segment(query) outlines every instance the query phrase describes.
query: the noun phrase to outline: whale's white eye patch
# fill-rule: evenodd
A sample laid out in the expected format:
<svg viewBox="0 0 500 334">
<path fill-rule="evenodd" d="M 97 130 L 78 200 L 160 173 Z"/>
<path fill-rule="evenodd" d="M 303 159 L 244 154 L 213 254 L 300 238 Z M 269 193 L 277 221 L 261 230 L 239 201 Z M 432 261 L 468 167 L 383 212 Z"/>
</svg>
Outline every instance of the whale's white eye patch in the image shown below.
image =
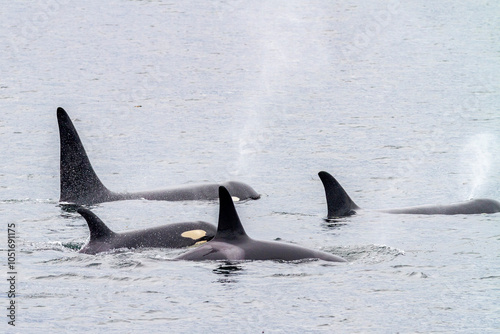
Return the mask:
<svg viewBox="0 0 500 334">
<path fill-rule="evenodd" d="M 237 202 L 241 200 L 240 199 L 239 197 L 231 196 L 231 197 L 233 201 L 233 202 Z"/>
<path fill-rule="evenodd" d="M 202 237 L 206 236 L 206 231 L 202 230 L 189 230 L 191 231 L 186 231 L 181 234 L 182 237 L 189 238 L 196 240 Z"/>
</svg>

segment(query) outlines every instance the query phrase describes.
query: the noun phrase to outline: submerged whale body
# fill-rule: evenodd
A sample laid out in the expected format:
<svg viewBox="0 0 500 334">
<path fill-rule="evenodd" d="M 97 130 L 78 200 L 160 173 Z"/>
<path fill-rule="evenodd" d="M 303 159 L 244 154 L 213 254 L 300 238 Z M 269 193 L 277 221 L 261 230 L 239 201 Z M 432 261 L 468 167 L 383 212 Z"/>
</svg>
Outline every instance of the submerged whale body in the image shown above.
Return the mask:
<svg viewBox="0 0 500 334">
<path fill-rule="evenodd" d="M 218 190 L 219 184 L 203 184 L 173 187 L 162 190 L 138 192 L 134 193 L 118 193 L 111 191 L 105 187 L 96 174 L 90 162 L 77 132 L 66 111 L 62 108 L 57 108 L 57 114 L 60 137 L 60 202 L 71 203 L 81 205 L 87 205 L 112 201 L 138 199 L 176 201 L 193 200 L 214 200 L 218 198 Z M 247 184 L 234 181 L 230 181 L 221 184 L 229 189 L 238 200 L 257 199 L 261 196 Z"/>
<path fill-rule="evenodd" d="M 327 261 L 340 262 L 346 262 L 342 258 L 325 252 L 317 251 L 294 245 L 277 242 L 271 242 L 252 240 L 246 233 L 241 223 L 228 190 L 223 187 L 219 187 L 219 198 L 220 204 L 218 226 L 215 237 L 210 241 L 177 257 L 176 260 L 190 260 L 194 261 L 211 260 L 275 260 L 292 261 L 304 259 L 319 259 Z"/>
<path fill-rule="evenodd" d="M 88 224 L 90 235 L 89 241 L 79 250 L 80 253 L 91 254 L 95 254 L 121 248 L 127 248 L 131 249 L 140 248 L 180 248 L 187 247 L 210 240 L 214 237 L 216 230 L 215 226 L 206 222 L 199 221 L 195 222 L 177 223 L 166 225 L 140 230 L 117 233 L 110 230 L 102 221 L 102 220 L 89 210 L 84 208 L 80 208 L 76 211 L 81 214 Z"/>
<path fill-rule="evenodd" d="M 399 214 L 446 215 L 467 214 L 495 213 L 500 211 L 500 202 L 490 199 L 475 199 L 469 201 L 445 205 L 428 205 L 394 209 L 386 210 L 379 210 L 386 213 Z M 328 219 L 333 218 L 347 216 L 354 214 L 360 207 L 356 205 L 336 179 L 331 174 L 321 170 L 318 174 L 324 186 L 327 201 L 328 213 Z"/>
</svg>

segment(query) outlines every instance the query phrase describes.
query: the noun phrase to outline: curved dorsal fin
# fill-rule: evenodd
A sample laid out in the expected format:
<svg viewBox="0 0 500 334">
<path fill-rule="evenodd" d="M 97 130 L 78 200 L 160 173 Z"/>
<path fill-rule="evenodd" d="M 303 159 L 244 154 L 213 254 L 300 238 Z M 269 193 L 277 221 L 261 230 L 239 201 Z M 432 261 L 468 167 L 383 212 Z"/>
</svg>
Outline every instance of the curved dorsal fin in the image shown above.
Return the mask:
<svg viewBox="0 0 500 334">
<path fill-rule="evenodd" d="M 328 210 L 328 218 L 337 217 L 348 216 L 356 213 L 354 210 L 359 208 L 351 199 L 343 188 L 334 177 L 325 171 L 318 172 L 318 174 L 323 183 L 325 190 L 327 202 Z"/>
<path fill-rule="evenodd" d="M 111 193 L 102 183 L 93 169 L 77 132 L 67 113 L 64 109 L 59 107 L 57 113 L 60 137 L 60 201 L 81 204 L 90 204 L 102 201 L 101 199 L 109 196 Z"/>
<path fill-rule="evenodd" d="M 237 213 L 231 196 L 226 188 L 220 185 L 219 190 L 219 203 L 220 201 L 218 226 L 216 234 L 213 240 L 220 239 L 236 239 L 244 237 L 247 237 L 246 233 L 240 221 L 239 217 Z"/>
<path fill-rule="evenodd" d="M 107 238 L 111 237 L 116 234 L 106 226 L 99 217 L 97 217 L 94 213 L 87 209 L 83 208 L 79 208 L 77 211 L 86 221 L 88 225 L 90 233 L 90 241 L 92 241 L 103 238 Z"/>
</svg>

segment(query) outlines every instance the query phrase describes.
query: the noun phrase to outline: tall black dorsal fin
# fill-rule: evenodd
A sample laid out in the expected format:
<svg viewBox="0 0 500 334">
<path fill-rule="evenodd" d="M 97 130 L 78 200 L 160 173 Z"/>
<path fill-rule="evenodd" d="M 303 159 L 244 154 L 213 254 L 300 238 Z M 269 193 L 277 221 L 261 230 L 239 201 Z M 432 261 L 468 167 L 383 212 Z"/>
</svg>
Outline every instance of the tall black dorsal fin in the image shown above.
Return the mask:
<svg viewBox="0 0 500 334">
<path fill-rule="evenodd" d="M 323 183 L 325 190 L 327 202 L 328 210 L 328 218 L 347 216 L 355 214 L 354 210 L 359 208 L 351 199 L 343 188 L 334 177 L 325 171 L 318 172 L 318 174 Z"/>
<path fill-rule="evenodd" d="M 226 188 L 220 185 L 219 190 L 219 203 L 220 201 L 218 226 L 216 234 L 213 240 L 222 239 L 237 239 L 245 237 L 248 237 L 240 221 L 239 217 L 237 213 L 231 196 Z"/>
<path fill-rule="evenodd" d="M 115 233 L 106 226 L 99 217 L 89 210 L 84 208 L 79 208 L 77 211 L 86 221 L 88 225 L 90 233 L 90 241 L 93 241 L 99 239 L 112 237 Z"/>
<path fill-rule="evenodd" d="M 77 132 L 67 113 L 64 109 L 59 107 L 57 113 L 60 137 L 60 201 L 78 204 L 91 204 L 101 202 L 103 198 L 108 198 L 111 193 L 102 183 L 93 169 Z"/>
</svg>

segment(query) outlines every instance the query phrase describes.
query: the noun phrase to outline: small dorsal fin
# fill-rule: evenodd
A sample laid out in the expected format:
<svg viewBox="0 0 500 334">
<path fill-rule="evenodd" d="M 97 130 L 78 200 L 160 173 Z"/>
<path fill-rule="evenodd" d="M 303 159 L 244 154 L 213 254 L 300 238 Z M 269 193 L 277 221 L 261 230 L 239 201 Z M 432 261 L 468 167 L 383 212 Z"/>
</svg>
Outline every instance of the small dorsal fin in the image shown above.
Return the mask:
<svg viewBox="0 0 500 334">
<path fill-rule="evenodd" d="M 63 108 L 59 107 L 57 113 L 60 137 L 60 201 L 81 204 L 89 204 L 101 202 L 103 198 L 110 196 L 111 192 L 103 185 L 93 169 L 77 132 L 67 113 Z"/>
<path fill-rule="evenodd" d="M 90 233 L 90 241 L 93 241 L 99 239 L 112 237 L 115 233 L 106 226 L 99 217 L 97 217 L 94 213 L 87 209 L 83 208 L 79 208 L 77 211 L 86 221 L 88 225 Z"/>
<path fill-rule="evenodd" d="M 218 226 L 216 234 L 213 240 L 220 239 L 236 239 L 244 237 L 247 237 L 246 233 L 242 225 L 238 215 L 235 208 L 233 200 L 231 196 L 226 188 L 220 185 L 219 190 L 219 203 L 220 201 Z"/>
<path fill-rule="evenodd" d="M 334 177 L 325 171 L 318 172 L 318 174 L 324 185 L 327 202 L 328 210 L 328 218 L 347 216 L 355 214 L 354 210 L 359 208 L 351 199 L 347 193 Z"/>
</svg>

